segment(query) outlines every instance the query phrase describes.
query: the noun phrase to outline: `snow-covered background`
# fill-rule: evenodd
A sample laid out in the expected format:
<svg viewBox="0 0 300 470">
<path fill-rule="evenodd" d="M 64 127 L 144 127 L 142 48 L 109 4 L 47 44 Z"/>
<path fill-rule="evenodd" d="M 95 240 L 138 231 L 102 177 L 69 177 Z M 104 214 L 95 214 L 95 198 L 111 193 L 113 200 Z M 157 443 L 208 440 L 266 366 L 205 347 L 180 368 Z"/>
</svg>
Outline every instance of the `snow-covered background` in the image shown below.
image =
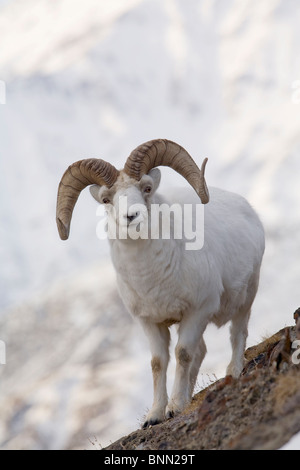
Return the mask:
<svg viewBox="0 0 300 470">
<path fill-rule="evenodd" d="M 148 347 L 142 333 L 129 317 L 118 299 L 106 241 L 99 241 L 96 236 L 96 206 L 87 190 L 83 192 L 74 211 L 70 240 L 60 242 L 55 225 L 56 190 L 61 175 L 70 163 L 84 157 L 101 157 L 121 168 L 130 151 L 142 142 L 159 137 L 171 139 L 183 145 L 199 164 L 208 155 L 207 183 L 244 194 L 257 210 L 265 226 L 267 242 L 260 287 L 250 323 L 248 346 L 291 323 L 294 310 L 299 307 L 300 253 L 300 6 L 297 0 L 117 0 L 0 0 L 0 78 L 6 89 L 6 104 L 0 104 L 0 338 L 7 343 L 7 365 L 0 365 L 0 447 L 5 448 L 90 448 L 92 443 L 103 446 L 137 427 L 152 399 L 152 389 Z M 206 336 L 208 354 L 199 377 L 199 387 L 223 374 L 230 355 L 228 330 L 209 327 Z M 164 168 L 162 186 L 187 184 L 178 175 Z"/>
</svg>

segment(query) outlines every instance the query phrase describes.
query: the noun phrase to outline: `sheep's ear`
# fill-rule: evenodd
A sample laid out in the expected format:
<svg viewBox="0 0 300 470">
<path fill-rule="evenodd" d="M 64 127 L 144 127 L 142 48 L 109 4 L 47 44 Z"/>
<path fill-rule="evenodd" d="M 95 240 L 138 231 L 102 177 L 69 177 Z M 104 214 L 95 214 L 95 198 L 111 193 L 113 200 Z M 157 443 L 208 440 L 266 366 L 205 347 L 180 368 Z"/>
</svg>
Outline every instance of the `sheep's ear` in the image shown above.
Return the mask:
<svg viewBox="0 0 300 470">
<path fill-rule="evenodd" d="M 154 168 L 149 171 L 148 175 L 152 178 L 154 185 L 153 189 L 156 191 L 160 183 L 161 177 L 161 172 L 158 168 Z"/>
<path fill-rule="evenodd" d="M 89 187 L 90 192 L 93 197 L 97 202 L 101 203 L 100 194 L 101 186 L 95 184 Z"/>
</svg>

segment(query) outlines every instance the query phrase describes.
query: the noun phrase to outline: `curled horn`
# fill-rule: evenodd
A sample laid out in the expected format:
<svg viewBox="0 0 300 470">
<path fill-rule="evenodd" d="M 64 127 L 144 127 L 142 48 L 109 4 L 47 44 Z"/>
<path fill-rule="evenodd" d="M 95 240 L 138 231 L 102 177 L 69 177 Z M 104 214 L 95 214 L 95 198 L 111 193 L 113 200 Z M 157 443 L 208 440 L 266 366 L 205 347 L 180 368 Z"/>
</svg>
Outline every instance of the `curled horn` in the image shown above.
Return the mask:
<svg viewBox="0 0 300 470">
<path fill-rule="evenodd" d="M 85 159 L 76 162 L 69 166 L 62 177 L 58 188 L 56 212 L 56 220 L 59 234 L 61 239 L 64 240 L 68 239 L 73 210 L 81 191 L 87 186 L 92 184 L 103 185 L 110 187 L 114 184 L 120 172 L 111 164 L 100 159 Z"/>
<path fill-rule="evenodd" d="M 205 157 L 200 170 L 192 158 L 184 148 L 171 141 L 163 139 L 152 140 L 140 145 L 131 153 L 126 162 L 124 170 L 128 175 L 139 181 L 143 175 L 148 173 L 153 168 L 159 166 L 169 166 L 184 177 L 194 189 L 200 198 L 202 203 L 205 204 L 209 202 L 209 194 L 204 175 L 206 164 L 208 159 Z"/>
</svg>

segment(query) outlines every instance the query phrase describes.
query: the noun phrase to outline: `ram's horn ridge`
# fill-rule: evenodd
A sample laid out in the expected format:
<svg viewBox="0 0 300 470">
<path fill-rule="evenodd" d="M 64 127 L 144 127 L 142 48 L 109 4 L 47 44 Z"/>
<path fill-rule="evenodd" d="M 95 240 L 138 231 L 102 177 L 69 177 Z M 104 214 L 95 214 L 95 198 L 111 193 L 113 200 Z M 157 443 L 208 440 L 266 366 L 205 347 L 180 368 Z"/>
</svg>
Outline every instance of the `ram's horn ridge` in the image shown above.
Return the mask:
<svg viewBox="0 0 300 470">
<path fill-rule="evenodd" d="M 205 180 L 205 167 L 208 159 L 205 158 L 200 169 L 186 150 L 179 145 L 169 140 L 163 139 L 155 139 L 142 144 L 132 151 L 125 164 L 124 170 L 128 175 L 139 181 L 143 175 L 148 173 L 153 168 L 159 166 L 169 166 L 184 177 L 194 189 L 199 196 L 203 204 L 209 203 L 209 194 Z"/>
<path fill-rule="evenodd" d="M 68 239 L 73 210 L 81 191 L 87 186 L 93 184 L 104 185 L 110 188 L 114 184 L 119 175 L 119 171 L 114 166 L 107 162 L 100 159 L 91 158 L 78 161 L 69 166 L 62 177 L 59 185 L 57 199 L 56 216 L 56 220 L 59 233 L 61 239 L 64 240 Z"/>
</svg>

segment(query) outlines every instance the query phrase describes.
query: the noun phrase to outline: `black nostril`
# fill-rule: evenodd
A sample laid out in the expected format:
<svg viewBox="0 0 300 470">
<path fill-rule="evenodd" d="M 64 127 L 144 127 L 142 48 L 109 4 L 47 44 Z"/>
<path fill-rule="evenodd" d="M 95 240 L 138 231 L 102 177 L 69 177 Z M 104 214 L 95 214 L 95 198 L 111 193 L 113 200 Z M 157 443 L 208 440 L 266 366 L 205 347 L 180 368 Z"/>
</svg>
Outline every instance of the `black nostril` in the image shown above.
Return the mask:
<svg viewBox="0 0 300 470">
<path fill-rule="evenodd" d="M 131 215 L 127 215 L 127 218 L 130 223 L 132 221 L 141 213 L 139 211 L 135 212 L 135 213 Z"/>
</svg>

